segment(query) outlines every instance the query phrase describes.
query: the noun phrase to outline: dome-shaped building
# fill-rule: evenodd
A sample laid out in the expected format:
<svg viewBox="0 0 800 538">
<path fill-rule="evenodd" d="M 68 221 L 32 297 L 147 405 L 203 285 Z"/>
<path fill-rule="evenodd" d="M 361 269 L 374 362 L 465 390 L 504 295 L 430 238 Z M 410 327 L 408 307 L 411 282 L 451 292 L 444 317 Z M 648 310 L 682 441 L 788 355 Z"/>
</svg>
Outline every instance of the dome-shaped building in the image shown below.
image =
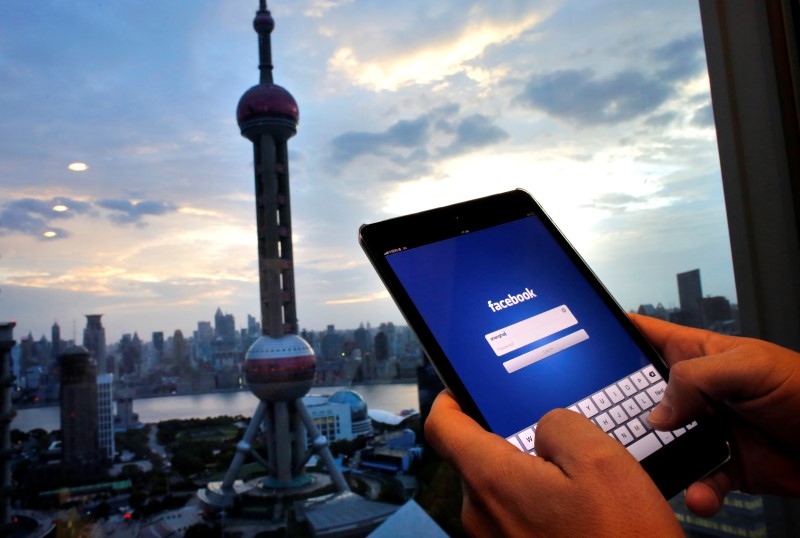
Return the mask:
<svg viewBox="0 0 800 538">
<path fill-rule="evenodd" d="M 340 403 L 349 404 L 351 411 L 352 431 L 354 436 L 370 435 L 372 432 L 372 427 L 371 420 L 368 415 L 368 407 L 366 402 L 360 394 L 352 390 L 342 390 L 335 393 L 330 397 L 329 401 L 335 403 Z"/>
</svg>

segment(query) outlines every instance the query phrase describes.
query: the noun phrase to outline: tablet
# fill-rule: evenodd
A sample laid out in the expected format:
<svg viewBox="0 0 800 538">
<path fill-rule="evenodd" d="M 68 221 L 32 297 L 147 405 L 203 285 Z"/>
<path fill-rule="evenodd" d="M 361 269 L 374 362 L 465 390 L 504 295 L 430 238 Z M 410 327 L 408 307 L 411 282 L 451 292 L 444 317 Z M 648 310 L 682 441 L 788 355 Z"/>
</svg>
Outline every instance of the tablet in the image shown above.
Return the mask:
<svg viewBox="0 0 800 538">
<path fill-rule="evenodd" d="M 539 205 L 526 191 L 517 190 L 362 226 L 358 232 L 361 245 L 439 375 L 465 411 L 488 430 L 502 436 L 519 449 L 535 456 L 536 423 L 552 408 L 567 408 L 583 415 L 633 453 L 668 499 L 729 459 L 728 444 L 713 422 L 698 420 L 670 433 L 652 430 L 646 417 L 662 397 L 669 373 L 665 363 Z"/>
</svg>

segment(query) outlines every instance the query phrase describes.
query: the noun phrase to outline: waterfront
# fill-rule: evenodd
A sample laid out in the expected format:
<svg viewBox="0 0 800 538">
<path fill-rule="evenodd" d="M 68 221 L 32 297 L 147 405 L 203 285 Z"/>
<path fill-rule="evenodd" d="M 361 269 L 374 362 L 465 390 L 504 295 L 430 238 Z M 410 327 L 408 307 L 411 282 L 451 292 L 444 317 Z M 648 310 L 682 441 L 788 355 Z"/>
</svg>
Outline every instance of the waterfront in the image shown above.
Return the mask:
<svg viewBox="0 0 800 538">
<path fill-rule="evenodd" d="M 154 423 L 171 419 L 203 418 L 222 415 L 251 417 L 259 401 L 250 391 L 241 391 L 169 396 L 134 400 L 134 412 L 139 415 L 139 420 L 144 423 Z M 379 409 L 395 413 L 408 408 L 419 409 L 418 392 L 416 383 L 391 384 L 355 385 L 349 387 L 313 387 L 309 394 L 314 395 L 332 394 L 340 390 L 350 389 L 359 393 L 366 401 L 370 409 Z M 52 406 L 18 409 L 16 417 L 10 427 L 27 432 L 38 427 L 48 431 L 60 429 L 59 406 Z"/>
</svg>

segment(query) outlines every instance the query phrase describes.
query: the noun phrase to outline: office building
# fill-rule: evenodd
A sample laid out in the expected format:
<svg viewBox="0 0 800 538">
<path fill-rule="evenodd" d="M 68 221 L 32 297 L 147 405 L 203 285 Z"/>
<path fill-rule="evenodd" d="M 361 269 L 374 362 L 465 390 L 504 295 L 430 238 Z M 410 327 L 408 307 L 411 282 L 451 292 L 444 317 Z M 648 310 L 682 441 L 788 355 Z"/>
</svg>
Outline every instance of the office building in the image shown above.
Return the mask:
<svg viewBox="0 0 800 538">
<path fill-rule="evenodd" d="M 113 392 L 114 378 L 113 374 L 99 374 L 96 379 L 97 393 L 98 425 L 98 445 L 104 457 L 107 461 L 113 461 L 115 453 L 114 426 L 115 413 L 114 412 L 114 396 Z"/>
<path fill-rule="evenodd" d="M 702 288 L 699 268 L 686 272 L 677 274 L 677 279 L 681 316 L 680 323 L 688 326 L 697 327 L 702 327 Z"/>
<path fill-rule="evenodd" d="M 97 370 L 95 361 L 87 348 L 80 346 L 73 346 L 66 349 L 60 358 L 61 366 L 60 412 L 62 439 L 62 460 L 68 464 L 89 463 L 104 459 L 104 455 L 100 448 L 97 379 Z"/>
<path fill-rule="evenodd" d="M 231 314 L 224 314 L 219 306 L 215 314 L 214 331 L 214 345 L 217 350 L 224 351 L 232 350 L 236 344 L 237 337 L 235 325 L 235 317 Z"/>
<path fill-rule="evenodd" d="M 106 353 L 106 348 L 105 331 L 101 320 L 102 314 L 93 314 L 91 315 L 86 315 L 87 320 L 87 324 L 83 334 L 83 347 L 87 349 L 96 363 L 97 367 L 99 373 L 108 373 L 108 367 Z"/>
<path fill-rule="evenodd" d="M 0 323 L 0 534 L 4 534 L 4 529 L 11 525 L 10 509 L 11 477 L 10 459 L 12 455 L 10 437 L 11 423 L 16 414 L 12 406 L 11 393 L 14 381 L 11 365 L 11 350 L 14 346 L 13 334 L 14 322 Z"/>
<path fill-rule="evenodd" d="M 51 358 L 53 363 L 56 363 L 61 353 L 62 347 L 60 329 L 59 323 L 54 323 L 51 329 Z"/>
</svg>

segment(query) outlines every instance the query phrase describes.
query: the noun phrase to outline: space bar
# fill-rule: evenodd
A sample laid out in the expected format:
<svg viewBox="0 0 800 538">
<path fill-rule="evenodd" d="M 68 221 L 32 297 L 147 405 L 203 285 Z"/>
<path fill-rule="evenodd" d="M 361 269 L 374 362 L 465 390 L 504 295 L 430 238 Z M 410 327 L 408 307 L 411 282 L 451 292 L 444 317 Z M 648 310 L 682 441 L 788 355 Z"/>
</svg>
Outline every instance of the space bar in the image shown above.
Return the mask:
<svg viewBox="0 0 800 538">
<path fill-rule="evenodd" d="M 662 445 L 653 432 L 649 433 L 649 434 L 626 447 L 631 454 L 639 461 L 641 461 L 663 446 Z"/>
</svg>

